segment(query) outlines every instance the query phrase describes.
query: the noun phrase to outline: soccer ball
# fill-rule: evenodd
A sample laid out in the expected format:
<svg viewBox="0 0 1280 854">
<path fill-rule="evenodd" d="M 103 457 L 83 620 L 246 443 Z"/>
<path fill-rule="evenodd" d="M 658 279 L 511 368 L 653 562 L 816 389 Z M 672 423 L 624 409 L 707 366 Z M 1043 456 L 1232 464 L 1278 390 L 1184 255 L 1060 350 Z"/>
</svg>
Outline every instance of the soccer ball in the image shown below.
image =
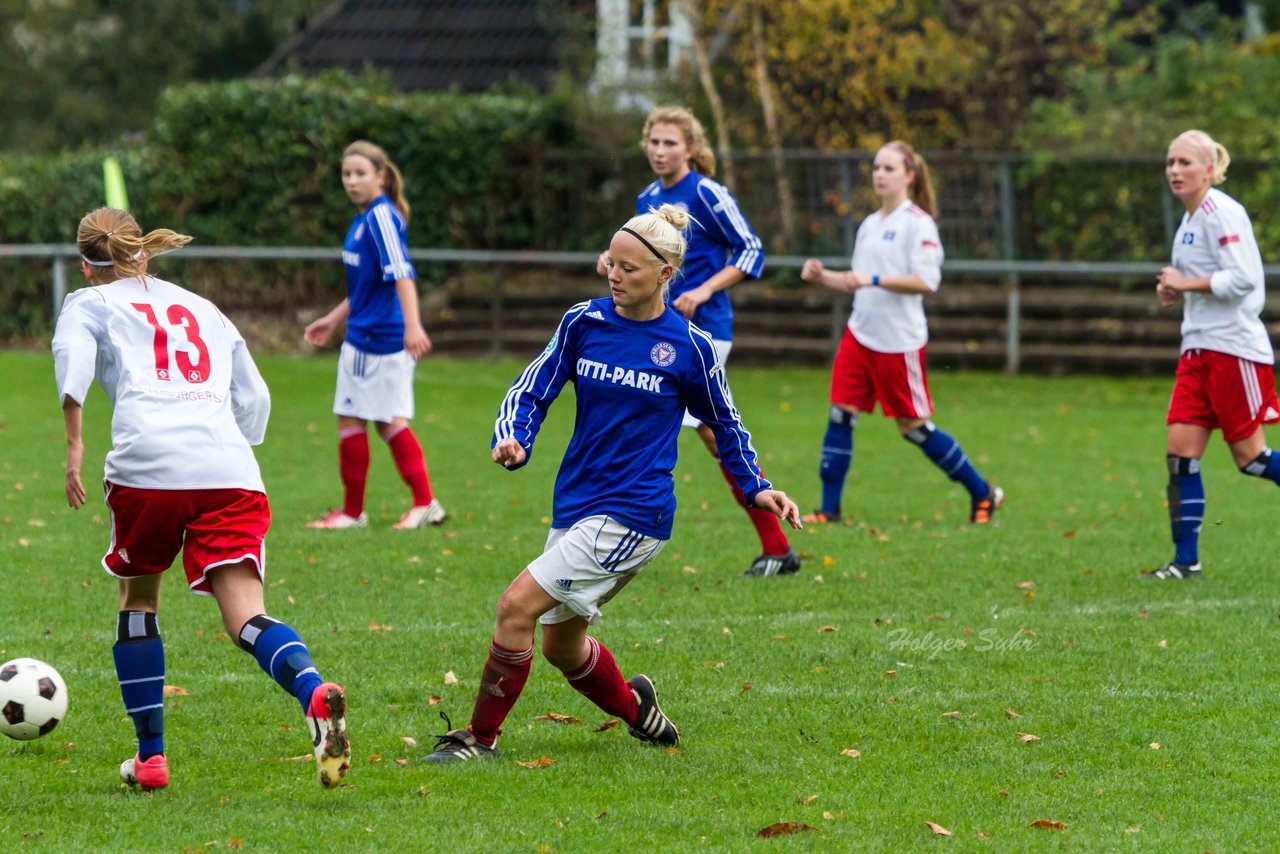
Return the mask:
<svg viewBox="0 0 1280 854">
<path fill-rule="evenodd" d="M 54 729 L 67 712 L 68 696 L 64 681 L 58 672 L 45 662 L 30 658 L 18 658 L 0 665 L 0 732 L 16 740 L 30 740 L 47 734 Z"/>
</svg>

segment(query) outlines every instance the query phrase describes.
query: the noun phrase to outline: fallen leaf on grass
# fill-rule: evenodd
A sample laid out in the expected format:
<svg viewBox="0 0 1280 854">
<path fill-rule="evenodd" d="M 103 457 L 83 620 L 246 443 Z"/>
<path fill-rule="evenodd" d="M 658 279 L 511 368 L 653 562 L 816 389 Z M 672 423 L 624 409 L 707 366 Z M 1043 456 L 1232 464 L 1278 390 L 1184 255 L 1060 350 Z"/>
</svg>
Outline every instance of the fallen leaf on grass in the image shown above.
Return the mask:
<svg viewBox="0 0 1280 854">
<path fill-rule="evenodd" d="M 413 737 L 405 736 L 400 739 L 405 745 L 412 747 L 416 747 L 418 743 Z"/>
<path fill-rule="evenodd" d="M 1137 833 L 1141 831 L 1141 826 L 1142 825 L 1138 824 L 1125 829 L 1124 833 Z"/>
<path fill-rule="evenodd" d="M 617 726 L 619 722 L 618 719 L 609 719 L 594 729 L 593 732 L 596 733 L 604 732 Z"/>
<path fill-rule="evenodd" d="M 309 753 L 301 755 L 288 757 L 279 757 L 273 760 L 275 761 L 280 762 L 314 761 L 314 755 Z"/>
<path fill-rule="evenodd" d="M 941 717 L 955 720 L 959 718 L 961 713 L 957 710 L 955 711 L 950 711 L 942 713 Z"/>
<path fill-rule="evenodd" d="M 825 555 L 823 559 L 823 565 L 829 567 L 835 565 L 836 561 L 834 557 L 829 555 Z"/>
<path fill-rule="evenodd" d="M 1020 732 L 1015 732 L 1015 734 L 1021 742 L 1026 743 L 1036 742 L 1041 740 L 1040 737 L 1033 734 Z"/>
<path fill-rule="evenodd" d="M 768 838 L 793 834 L 800 832 L 817 830 L 815 828 L 803 823 L 791 821 L 792 822 L 778 822 L 761 829 L 755 835 L 759 838 Z"/>
<path fill-rule="evenodd" d="M 1010 709 L 1005 709 L 1005 715 L 1007 719 L 1018 719 L 1022 717 L 1021 715 Z"/>
<path fill-rule="evenodd" d="M 1153 742 L 1148 745 L 1151 750 L 1159 750 L 1161 745 L 1157 742 Z"/>
<path fill-rule="evenodd" d="M 549 712 L 543 715 L 538 715 L 533 718 L 534 721 L 547 721 L 566 724 L 571 724 L 582 725 L 582 721 L 571 716 Z"/>
<path fill-rule="evenodd" d="M 824 625 L 817 630 L 821 633 L 834 632 L 840 631 L 837 626 L 831 625 Z"/>
<path fill-rule="evenodd" d="M 442 698 L 435 695 L 431 695 L 428 700 L 429 705 L 434 705 L 438 704 L 442 702 Z"/>
<path fill-rule="evenodd" d="M 800 795 L 796 795 L 796 802 L 801 803 L 806 805 L 810 804 L 818 798 L 819 794 L 813 794 L 807 797 Z"/>
<path fill-rule="evenodd" d="M 517 760 L 515 764 L 528 768 L 544 768 L 549 766 L 555 762 L 548 757 L 542 756 L 537 759 L 528 761 L 521 761 Z"/>
<path fill-rule="evenodd" d="M 244 844 L 242 839 L 233 837 L 227 840 L 227 847 L 232 850 L 240 850 L 243 848 Z"/>
<path fill-rule="evenodd" d="M 934 835 L 938 835 L 949 836 L 953 835 L 951 831 L 939 824 L 931 821 L 923 821 L 930 829 Z"/>
<path fill-rule="evenodd" d="M 393 627 L 389 625 L 382 625 L 375 622 L 368 623 L 369 630 L 374 631 L 384 631 L 386 632 L 393 631 Z"/>
<path fill-rule="evenodd" d="M 1061 831 L 1066 829 L 1067 825 L 1060 821 L 1044 819 L 1038 819 L 1031 822 L 1029 827 L 1037 829 Z"/>
<path fill-rule="evenodd" d="M 1026 590 L 1034 590 L 1036 586 L 1035 581 L 1023 581 L 1016 585 L 1017 589 Z"/>
<path fill-rule="evenodd" d="M 395 764 L 402 767 L 408 765 L 408 760 L 404 758 L 398 758 L 394 760 Z"/>
<path fill-rule="evenodd" d="M 745 693 L 751 690 L 751 682 L 743 682 L 741 690 L 744 694 Z"/>
<path fill-rule="evenodd" d="M 841 755 L 849 757 L 856 758 L 860 757 L 861 755 L 860 751 L 853 749 L 841 749 Z"/>
<path fill-rule="evenodd" d="M 884 676 L 889 678 L 896 677 L 898 671 L 894 670 L 887 670 L 883 672 Z"/>
<path fill-rule="evenodd" d="M 190 692 L 187 690 L 178 686 L 172 685 L 165 685 L 163 688 L 163 696 L 187 696 Z"/>
<path fill-rule="evenodd" d="M 445 685 L 455 685 L 459 684 L 458 678 L 456 676 L 453 671 L 449 670 L 444 676 L 443 680 Z"/>
</svg>

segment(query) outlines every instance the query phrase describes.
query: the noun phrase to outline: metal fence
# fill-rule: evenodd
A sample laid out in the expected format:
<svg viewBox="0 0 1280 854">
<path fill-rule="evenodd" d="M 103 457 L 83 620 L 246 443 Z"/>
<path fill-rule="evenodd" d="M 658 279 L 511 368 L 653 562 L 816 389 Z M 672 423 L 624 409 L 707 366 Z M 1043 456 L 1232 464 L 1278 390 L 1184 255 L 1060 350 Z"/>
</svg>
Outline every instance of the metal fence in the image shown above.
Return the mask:
<svg viewBox="0 0 1280 854">
<path fill-rule="evenodd" d="M 1004 361 L 1006 370 L 1017 373 L 1020 365 L 1022 282 L 1025 277 L 1040 280 L 1138 279 L 1153 280 L 1161 265 L 1147 262 L 1075 262 L 963 259 L 946 261 L 943 273 L 1005 282 L 1005 328 Z M 594 271 L 597 252 L 419 249 L 410 251 L 410 257 L 417 265 L 446 264 L 480 265 L 496 268 L 577 268 Z M 323 262 L 334 266 L 342 258 L 338 248 L 286 247 L 205 247 L 187 246 L 165 261 L 190 259 Z M 0 258 L 44 258 L 50 261 L 49 307 L 56 318 L 68 289 L 68 265 L 80 256 L 73 244 L 0 244 Z M 804 256 L 770 256 L 770 269 L 796 271 L 804 264 Z M 503 325 L 501 277 L 494 276 L 493 325 L 498 330 Z M 837 268 L 848 263 L 846 256 L 826 256 L 822 261 Z M 1280 281 L 1280 265 L 1269 265 L 1265 268 L 1269 281 Z M 844 297 L 838 302 L 847 305 Z"/>
</svg>

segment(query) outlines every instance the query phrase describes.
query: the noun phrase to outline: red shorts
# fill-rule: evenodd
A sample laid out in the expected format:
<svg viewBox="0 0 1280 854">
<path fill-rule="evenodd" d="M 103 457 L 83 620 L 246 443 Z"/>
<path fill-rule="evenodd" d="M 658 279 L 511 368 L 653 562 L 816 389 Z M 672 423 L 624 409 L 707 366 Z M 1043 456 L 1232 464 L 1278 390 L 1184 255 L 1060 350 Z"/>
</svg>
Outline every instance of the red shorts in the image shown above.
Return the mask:
<svg viewBox="0 0 1280 854">
<path fill-rule="evenodd" d="M 927 384 L 925 349 L 900 353 L 882 353 L 863 346 L 846 326 L 834 362 L 831 381 L 830 400 L 833 404 L 852 407 L 861 412 L 869 412 L 878 400 L 885 417 L 926 418 L 934 412 Z"/>
<path fill-rule="evenodd" d="M 264 493 L 241 489 L 164 490 L 128 487 L 106 481 L 106 502 L 111 514 L 111 545 L 101 563 L 109 574 L 127 579 L 166 572 L 181 550 L 188 585 L 196 594 L 213 595 L 207 576 L 213 567 L 253 560 L 261 578 L 265 568 L 264 538 L 271 521 L 270 507 Z"/>
<path fill-rule="evenodd" d="M 1180 358 L 1166 423 L 1171 425 L 1181 423 L 1197 425 L 1210 429 L 1221 428 L 1226 442 L 1235 442 L 1249 437 L 1264 424 L 1280 422 L 1280 404 L 1277 400 L 1273 366 L 1210 350 L 1188 350 Z"/>
</svg>

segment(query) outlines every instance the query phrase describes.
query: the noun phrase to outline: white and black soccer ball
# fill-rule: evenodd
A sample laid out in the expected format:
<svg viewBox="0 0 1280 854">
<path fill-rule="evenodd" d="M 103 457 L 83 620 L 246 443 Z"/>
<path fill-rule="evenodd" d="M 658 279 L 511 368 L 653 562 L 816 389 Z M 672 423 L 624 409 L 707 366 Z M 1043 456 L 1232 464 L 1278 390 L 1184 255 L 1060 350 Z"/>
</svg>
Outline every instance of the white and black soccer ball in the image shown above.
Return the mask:
<svg viewBox="0 0 1280 854">
<path fill-rule="evenodd" d="M 55 728 L 65 715 L 68 703 L 68 695 L 64 680 L 54 668 L 42 661 L 30 658 L 17 658 L 0 665 L 0 732 L 16 740 L 30 740 L 47 734 Z"/>
</svg>

